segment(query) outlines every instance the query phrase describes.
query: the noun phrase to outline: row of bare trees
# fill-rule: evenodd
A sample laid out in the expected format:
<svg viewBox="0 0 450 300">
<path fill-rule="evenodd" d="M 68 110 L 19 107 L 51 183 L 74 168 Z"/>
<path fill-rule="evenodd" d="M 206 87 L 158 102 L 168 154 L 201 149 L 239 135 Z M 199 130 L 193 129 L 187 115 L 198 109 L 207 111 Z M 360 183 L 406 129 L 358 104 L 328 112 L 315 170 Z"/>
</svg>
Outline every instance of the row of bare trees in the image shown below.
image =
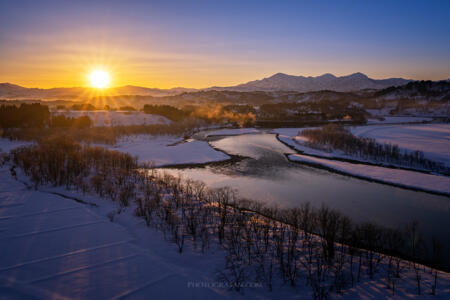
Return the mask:
<svg viewBox="0 0 450 300">
<path fill-rule="evenodd" d="M 313 147 L 326 148 L 334 150 L 340 150 L 349 155 L 373 160 L 379 162 L 394 164 L 409 167 L 418 168 L 435 172 L 439 172 L 443 174 L 450 175 L 450 168 L 446 167 L 443 163 L 438 162 L 425 158 L 423 151 L 410 151 L 402 150 L 395 144 L 378 143 L 374 139 L 354 136 L 347 128 L 337 124 L 329 124 L 317 129 L 304 129 L 300 134 L 308 138 L 309 145 Z"/>
<path fill-rule="evenodd" d="M 310 289 L 314 299 L 326 299 L 331 292 L 341 293 L 365 280 L 384 278 L 387 288 L 395 294 L 396 286 L 407 267 L 415 271 L 418 295 L 424 291 L 422 285 L 424 276 L 433 276 L 435 284 L 429 290 L 435 294 L 439 272 L 430 268 L 427 272 L 419 263 L 432 256 L 429 262 L 433 267 L 439 266 L 439 243 L 435 240 L 426 253 L 425 244 L 420 238 L 417 224 L 413 223 L 404 231 L 389 229 L 370 223 L 356 224 L 340 213 L 324 206 L 316 208 L 304 203 L 299 208 L 285 209 L 265 206 L 258 202 L 238 198 L 230 188 L 208 189 L 201 183 L 172 176 L 144 166 L 139 166 L 136 159 L 127 154 L 96 147 L 84 146 L 62 137 L 30 146 L 18 148 L 11 152 L 10 159 L 30 177 L 35 186 L 51 184 L 79 190 L 85 193 L 92 192 L 116 202 L 122 207 L 134 205 L 136 215 L 144 219 L 147 225 L 160 230 L 166 238 L 175 244 L 180 254 L 188 246 L 203 252 L 214 246 L 224 250 L 225 256 L 224 268 L 219 272 L 219 278 L 238 291 L 249 282 L 259 282 L 271 291 L 276 287 L 287 284 L 294 287 L 306 285 Z M 401 257 L 408 258 L 410 262 L 405 261 Z"/>
</svg>

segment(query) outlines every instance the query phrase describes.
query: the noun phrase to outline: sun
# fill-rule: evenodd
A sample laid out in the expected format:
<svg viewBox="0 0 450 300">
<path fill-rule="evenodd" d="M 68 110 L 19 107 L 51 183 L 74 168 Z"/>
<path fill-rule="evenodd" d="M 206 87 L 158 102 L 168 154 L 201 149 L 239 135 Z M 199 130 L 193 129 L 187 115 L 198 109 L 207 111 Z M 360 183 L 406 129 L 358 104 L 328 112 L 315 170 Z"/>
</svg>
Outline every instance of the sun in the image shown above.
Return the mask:
<svg viewBox="0 0 450 300">
<path fill-rule="evenodd" d="M 89 74 L 89 78 L 91 86 L 95 88 L 102 89 L 108 87 L 108 86 L 110 82 L 110 77 L 108 73 L 102 70 L 94 70 Z"/>
</svg>

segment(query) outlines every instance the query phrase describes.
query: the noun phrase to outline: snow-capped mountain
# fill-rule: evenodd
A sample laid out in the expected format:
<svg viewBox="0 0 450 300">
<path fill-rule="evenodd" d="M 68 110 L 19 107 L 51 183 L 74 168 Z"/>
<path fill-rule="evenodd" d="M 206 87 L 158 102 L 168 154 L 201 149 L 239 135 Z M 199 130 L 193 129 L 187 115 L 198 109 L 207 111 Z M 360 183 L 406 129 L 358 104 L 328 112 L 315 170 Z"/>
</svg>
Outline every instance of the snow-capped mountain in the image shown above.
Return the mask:
<svg viewBox="0 0 450 300">
<path fill-rule="evenodd" d="M 316 77 L 310 77 L 289 75 L 282 73 L 278 73 L 270 77 L 259 80 L 251 81 L 247 83 L 231 87 L 226 87 L 218 88 L 216 89 L 242 91 L 273 91 L 277 90 L 305 92 L 325 90 L 330 90 L 343 92 L 360 90 L 365 89 L 381 89 L 393 86 L 403 85 L 411 81 L 403 78 L 393 78 L 378 80 L 370 78 L 364 74 L 360 73 L 355 73 L 350 75 L 338 77 L 332 74 L 327 73 Z"/>
</svg>

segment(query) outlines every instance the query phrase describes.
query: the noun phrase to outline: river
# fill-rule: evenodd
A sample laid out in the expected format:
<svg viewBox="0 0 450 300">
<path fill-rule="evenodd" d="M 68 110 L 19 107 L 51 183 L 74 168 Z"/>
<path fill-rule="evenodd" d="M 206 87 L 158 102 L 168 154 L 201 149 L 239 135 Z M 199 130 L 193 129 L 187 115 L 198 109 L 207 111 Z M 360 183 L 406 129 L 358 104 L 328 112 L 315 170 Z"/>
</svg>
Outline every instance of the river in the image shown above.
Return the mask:
<svg viewBox="0 0 450 300">
<path fill-rule="evenodd" d="M 163 169 L 172 174 L 179 174 L 186 178 L 203 181 L 208 187 L 218 187 L 229 186 L 236 190 L 240 196 L 269 204 L 275 204 L 281 207 L 294 207 L 309 201 L 313 206 L 320 207 L 322 203 L 343 213 L 357 222 L 371 221 L 384 226 L 401 229 L 410 222 L 414 220 L 419 221 L 419 228 L 423 235 L 428 238 L 434 235 L 446 242 L 450 240 L 450 198 L 367 181 L 288 161 L 285 154 L 294 152 L 276 139 L 274 134 L 263 133 L 211 138 L 209 143 L 214 147 L 230 154 L 245 156 L 246 158 L 228 163 L 178 169 Z"/>
</svg>

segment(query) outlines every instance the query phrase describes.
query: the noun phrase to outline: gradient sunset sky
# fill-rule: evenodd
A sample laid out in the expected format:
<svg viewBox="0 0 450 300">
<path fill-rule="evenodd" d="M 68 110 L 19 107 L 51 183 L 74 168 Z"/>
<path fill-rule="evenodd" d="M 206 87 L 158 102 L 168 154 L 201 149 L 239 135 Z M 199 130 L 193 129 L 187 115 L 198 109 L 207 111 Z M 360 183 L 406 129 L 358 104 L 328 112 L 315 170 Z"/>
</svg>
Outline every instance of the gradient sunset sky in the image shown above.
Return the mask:
<svg viewBox="0 0 450 300">
<path fill-rule="evenodd" d="M 93 1 L 40 1 L 0 0 L 0 82 L 9 82 L 29 87 L 86 86 L 88 72 L 99 67 L 111 73 L 113 86 L 130 85 L 165 88 L 179 86 L 199 88 L 217 85 L 222 86 L 232 85 L 266 77 L 278 72 L 296 75 L 315 76 L 330 72 L 340 76 L 360 71 L 374 78 L 398 77 L 437 80 L 450 78 L 450 1 L 254 1 Z"/>
</svg>

